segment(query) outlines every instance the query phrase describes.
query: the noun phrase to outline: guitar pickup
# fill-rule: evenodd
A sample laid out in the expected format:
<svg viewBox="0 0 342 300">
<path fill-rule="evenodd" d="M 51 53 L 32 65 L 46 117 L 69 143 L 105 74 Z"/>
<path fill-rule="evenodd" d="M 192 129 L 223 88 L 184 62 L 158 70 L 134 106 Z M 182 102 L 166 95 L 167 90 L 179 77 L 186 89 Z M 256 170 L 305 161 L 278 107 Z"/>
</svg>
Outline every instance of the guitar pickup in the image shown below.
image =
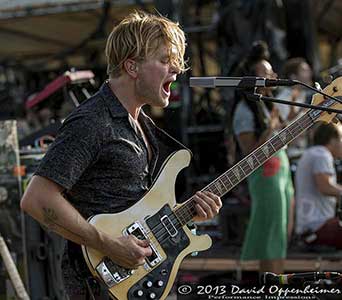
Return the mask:
<svg viewBox="0 0 342 300">
<path fill-rule="evenodd" d="M 143 240 L 145 239 L 149 241 L 150 240 L 146 233 L 144 228 L 143 227 L 139 222 L 136 222 L 131 225 L 125 229 L 124 234 L 125 235 L 133 235 L 138 238 L 138 239 Z M 160 262 L 162 258 L 161 256 L 155 247 L 151 242 L 149 246 L 150 247 L 152 251 L 152 255 L 147 257 L 146 258 L 147 265 L 151 268 L 155 266 Z"/>
</svg>

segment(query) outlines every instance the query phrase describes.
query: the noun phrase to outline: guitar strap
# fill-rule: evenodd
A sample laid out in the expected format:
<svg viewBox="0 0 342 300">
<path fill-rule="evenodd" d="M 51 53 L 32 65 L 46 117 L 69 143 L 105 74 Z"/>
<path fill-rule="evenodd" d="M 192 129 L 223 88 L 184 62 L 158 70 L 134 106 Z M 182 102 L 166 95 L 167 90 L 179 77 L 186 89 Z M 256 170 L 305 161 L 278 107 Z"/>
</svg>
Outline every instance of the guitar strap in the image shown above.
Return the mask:
<svg viewBox="0 0 342 300">
<path fill-rule="evenodd" d="M 154 180 L 157 176 L 162 165 L 165 161 L 168 156 L 173 153 L 179 150 L 184 149 L 188 150 L 191 153 L 190 149 L 174 138 L 165 131 L 159 127 L 155 126 L 155 135 L 157 139 L 159 152 L 158 159 L 152 175 L 152 177 Z"/>
</svg>

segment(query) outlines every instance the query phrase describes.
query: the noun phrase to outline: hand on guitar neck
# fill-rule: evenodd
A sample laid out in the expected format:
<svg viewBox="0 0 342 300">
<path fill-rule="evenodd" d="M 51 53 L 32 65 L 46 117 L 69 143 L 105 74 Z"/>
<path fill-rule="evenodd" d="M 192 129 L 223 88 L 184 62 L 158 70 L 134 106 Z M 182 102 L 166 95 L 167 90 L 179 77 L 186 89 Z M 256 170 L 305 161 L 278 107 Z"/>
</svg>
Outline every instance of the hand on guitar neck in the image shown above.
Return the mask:
<svg viewBox="0 0 342 300">
<path fill-rule="evenodd" d="M 199 191 L 195 194 L 194 198 L 196 205 L 197 216 L 195 216 L 193 220 L 196 222 L 203 221 L 207 220 L 212 218 L 219 213 L 220 208 L 222 207 L 222 203 L 220 197 L 214 194 L 207 191 L 203 192 Z"/>
</svg>

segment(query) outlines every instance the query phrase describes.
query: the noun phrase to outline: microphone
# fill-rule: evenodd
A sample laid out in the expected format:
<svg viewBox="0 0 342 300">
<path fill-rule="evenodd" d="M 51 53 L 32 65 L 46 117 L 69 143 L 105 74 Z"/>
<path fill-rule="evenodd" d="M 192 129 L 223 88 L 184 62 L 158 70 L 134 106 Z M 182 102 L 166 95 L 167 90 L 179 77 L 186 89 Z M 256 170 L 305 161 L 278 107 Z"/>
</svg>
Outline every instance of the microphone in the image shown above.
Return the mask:
<svg viewBox="0 0 342 300">
<path fill-rule="evenodd" d="M 244 77 L 190 77 L 190 87 L 202 87 L 206 88 L 225 87 L 249 88 L 262 87 L 287 86 L 290 86 L 298 84 L 297 80 L 283 79 L 267 79 L 263 77 L 253 77 L 248 76 Z"/>
<path fill-rule="evenodd" d="M 332 280 L 341 279 L 342 274 L 337 272 L 312 272 L 300 273 L 284 274 L 280 274 L 278 275 L 270 272 L 266 272 L 262 274 L 262 283 L 265 284 L 281 284 L 279 285 L 291 284 L 295 285 L 298 284 L 302 284 L 307 281 L 316 281 L 320 279 L 328 279 Z"/>
</svg>

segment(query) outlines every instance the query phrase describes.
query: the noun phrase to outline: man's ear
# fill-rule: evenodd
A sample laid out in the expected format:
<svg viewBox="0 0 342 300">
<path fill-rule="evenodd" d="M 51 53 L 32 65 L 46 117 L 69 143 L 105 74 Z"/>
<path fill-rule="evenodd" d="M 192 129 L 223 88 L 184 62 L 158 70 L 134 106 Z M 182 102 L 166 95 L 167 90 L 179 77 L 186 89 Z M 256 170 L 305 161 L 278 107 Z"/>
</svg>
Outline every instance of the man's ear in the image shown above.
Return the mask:
<svg viewBox="0 0 342 300">
<path fill-rule="evenodd" d="M 132 59 L 127 59 L 124 63 L 124 68 L 128 75 L 134 78 L 138 77 L 137 76 L 137 73 L 138 67 L 136 62 Z"/>
</svg>

